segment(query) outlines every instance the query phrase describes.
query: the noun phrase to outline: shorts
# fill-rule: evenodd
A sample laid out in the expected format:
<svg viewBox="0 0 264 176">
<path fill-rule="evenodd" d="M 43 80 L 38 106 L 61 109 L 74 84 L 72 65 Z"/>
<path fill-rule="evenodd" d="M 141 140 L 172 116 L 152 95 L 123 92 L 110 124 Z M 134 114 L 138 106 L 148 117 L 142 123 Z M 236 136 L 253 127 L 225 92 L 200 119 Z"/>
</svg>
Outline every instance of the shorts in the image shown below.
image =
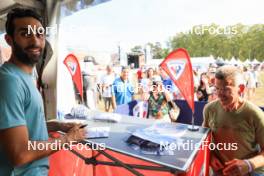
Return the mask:
<svg viewBox="0 0 264 176">
<path fill-rule="evenodd" d="M 105 106 L 106 109 L 110 109 L 112 102 L 112 97 L 103 97 L 104 102 Z"/>
</svg>

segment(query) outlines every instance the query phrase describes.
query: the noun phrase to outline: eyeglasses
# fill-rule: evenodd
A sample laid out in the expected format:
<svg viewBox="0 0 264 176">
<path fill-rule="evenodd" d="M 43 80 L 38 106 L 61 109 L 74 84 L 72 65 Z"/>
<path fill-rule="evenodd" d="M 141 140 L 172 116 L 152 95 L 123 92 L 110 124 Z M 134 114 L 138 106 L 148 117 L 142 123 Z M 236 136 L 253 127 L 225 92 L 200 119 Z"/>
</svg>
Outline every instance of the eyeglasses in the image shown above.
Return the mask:
<svg viewBox="0 0 264 176">
<path fill-rule="evenodd" d="M 232 90 L 234 87 L 232 86 L 226 86 L 222 88 L 216 87 L 215 86 L 215 90 L 217 94 L 221 93 L 230 94 Z"/>
</svg>

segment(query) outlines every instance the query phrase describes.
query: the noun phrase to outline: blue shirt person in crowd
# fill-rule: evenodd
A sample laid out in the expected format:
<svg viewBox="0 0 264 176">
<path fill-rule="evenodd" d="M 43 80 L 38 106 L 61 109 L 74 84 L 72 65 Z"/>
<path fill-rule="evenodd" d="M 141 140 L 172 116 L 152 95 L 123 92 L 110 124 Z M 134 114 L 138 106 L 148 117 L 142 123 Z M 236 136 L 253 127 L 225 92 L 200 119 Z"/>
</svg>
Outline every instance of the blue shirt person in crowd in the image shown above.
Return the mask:
<svg viewBox="0 0 264 176">
<path fill-rule="evenodd" d="M 62 148 L 65 144 L 69 144 L 70 142 L 83 140 L 85 136 L 84 129 L 80 128 L 81 124 L 71 124 L 55 122 L 50 122 L 46 123 L 45 120 L 42 98 L 33 81 L 32 76 L 32 72 L 35 65 L 41 60 L 45 46 L 45 35 L 40 33 L 28 32 L 28 26 L 39 28 L 43 27 L 41 17 L 32 10 L 16 8 L 10 11 L 7 16 L 5 40 L 12 49 L 12 53 L 10 59 L 0 67 L 0 137 L 0 175 L 7 176 L 20 176 L 24 175 L 29 176 L 47 176 L 49 166 L 47 156 Z M 59 138 L 48 141 L 48 133 L 47 129 L 51 131 L 61 130 L 67 133 Z M 30 143 L 36 146 L 44 145 L 46 148 L 30 147 Z M 55 143 L 56 148 L 52 147 Z"/>
<path fill-rule="evenodd" d="M 129 69 L 128 67 L 123 67 L 121 72 L 121 76 L 115 80 L 112 86 L 112 93 L 113 91 L 112 97 L 113 107 L 115 110 L 117 105 L 125 104 L 133 100 L 134 93 L 134 89 L 131 83 L 128 81 Z"/>
</svg>

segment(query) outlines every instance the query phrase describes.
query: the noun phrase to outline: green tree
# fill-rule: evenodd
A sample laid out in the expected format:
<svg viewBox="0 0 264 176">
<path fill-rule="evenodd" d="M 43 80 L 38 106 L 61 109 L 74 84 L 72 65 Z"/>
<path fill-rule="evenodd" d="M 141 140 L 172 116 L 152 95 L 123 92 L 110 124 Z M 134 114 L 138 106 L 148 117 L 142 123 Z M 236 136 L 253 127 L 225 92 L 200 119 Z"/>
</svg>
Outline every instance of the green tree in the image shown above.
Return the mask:
<svg viewBox="0 0 264 176">
<path fill-rule="evenodd" d="M 138 45 L 134 46 L 131 50 L 132 52 L 136 52 L 141 53 L 143 51 L 142 46 Z"/>
<path fill-rule="evenodd" d="M 153 53 L 153 58 L 158 59 L 165 58 L 169 53 L 171 51 L 178 48 L 185 48 L 189 53 L 191 57 L 198 57 L 209 56 L 211 55 L 215 58 L 221 57 L 227 59 L 235 58 L 244 61 L 248 58 L 252 60 L 256 58 L 257 60 L 262 61 L 264 60 L 264 52 L 263 48 L 264 44 L 264 24 L 258 24 L 251 26 L 240 24 L 229 26 L 223 27 L 216 24 L 211 24 L 206 26 L 204 25 L 198 25 L 194 26 L 190 31 L 177 33 L 176 35 L 171 37 L 167 42 L 168 47 L 162 48 L 161 43 L 159 42 L 152 43 L 148 43 L 151 49 L 152 55 Z M 134 49 L 142 50 L 142 46 L 135 46 Z M 202 31 L 196 30 L 204 28 L 205 30 Z M 212 32 L 217 31 L 214 33 Z"/>
</svg>

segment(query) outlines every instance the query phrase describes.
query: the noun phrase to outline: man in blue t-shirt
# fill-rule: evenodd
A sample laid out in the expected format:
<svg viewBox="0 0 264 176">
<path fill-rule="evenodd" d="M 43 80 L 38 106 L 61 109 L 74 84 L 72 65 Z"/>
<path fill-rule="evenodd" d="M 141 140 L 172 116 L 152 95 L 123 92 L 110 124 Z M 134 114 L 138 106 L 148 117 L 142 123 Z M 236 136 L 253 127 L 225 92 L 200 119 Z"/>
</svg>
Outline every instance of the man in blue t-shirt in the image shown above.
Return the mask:
<svg viewBox="0 0 264 176">
<path fill-rule="evenodd" d="M 115 80 L 112 86 L 112 95 L 113 109 L 115 109 L 117 105 L 120 105 L 125 104 L 133 100 L 134 93 L 134 89 L 131 83 L 128 81 L 129 69 L 128 67 L 123 67 L 121 72 L 121 76 Z"/>
<path fill-rule="evenodd" d="M 37 32 L 28 32 L 28 26 L 39 28 L 43 27 L 41 17 L 31 10 L 17 8 L 8 13 L 6 24 L 6 33 L 5 37 L 6 41 L 11 48 L 12 52 L 10 59 L 0 67 L 0 137 L 0 175 L 7 176 L 11 175 L 14 176 L 47 176 L 49 167 L 47 156 L 57 151 L 70 142 L 83 140 L 85 135 L 84 130 L 80 128 L 81 124 L 70 124 L 55 122 L 50 122 L 46 124 L 44 114 L 43 104 L 41 95 L 37 89 L 32 77 L 32 72 L 34 67 L 42 58 L 45 45 L 45 35 Z M 47 128 L 51 131 L 61 130 L 67 133 L 59 138 L 48 141 L 48 135 Z"/>
</svg>

